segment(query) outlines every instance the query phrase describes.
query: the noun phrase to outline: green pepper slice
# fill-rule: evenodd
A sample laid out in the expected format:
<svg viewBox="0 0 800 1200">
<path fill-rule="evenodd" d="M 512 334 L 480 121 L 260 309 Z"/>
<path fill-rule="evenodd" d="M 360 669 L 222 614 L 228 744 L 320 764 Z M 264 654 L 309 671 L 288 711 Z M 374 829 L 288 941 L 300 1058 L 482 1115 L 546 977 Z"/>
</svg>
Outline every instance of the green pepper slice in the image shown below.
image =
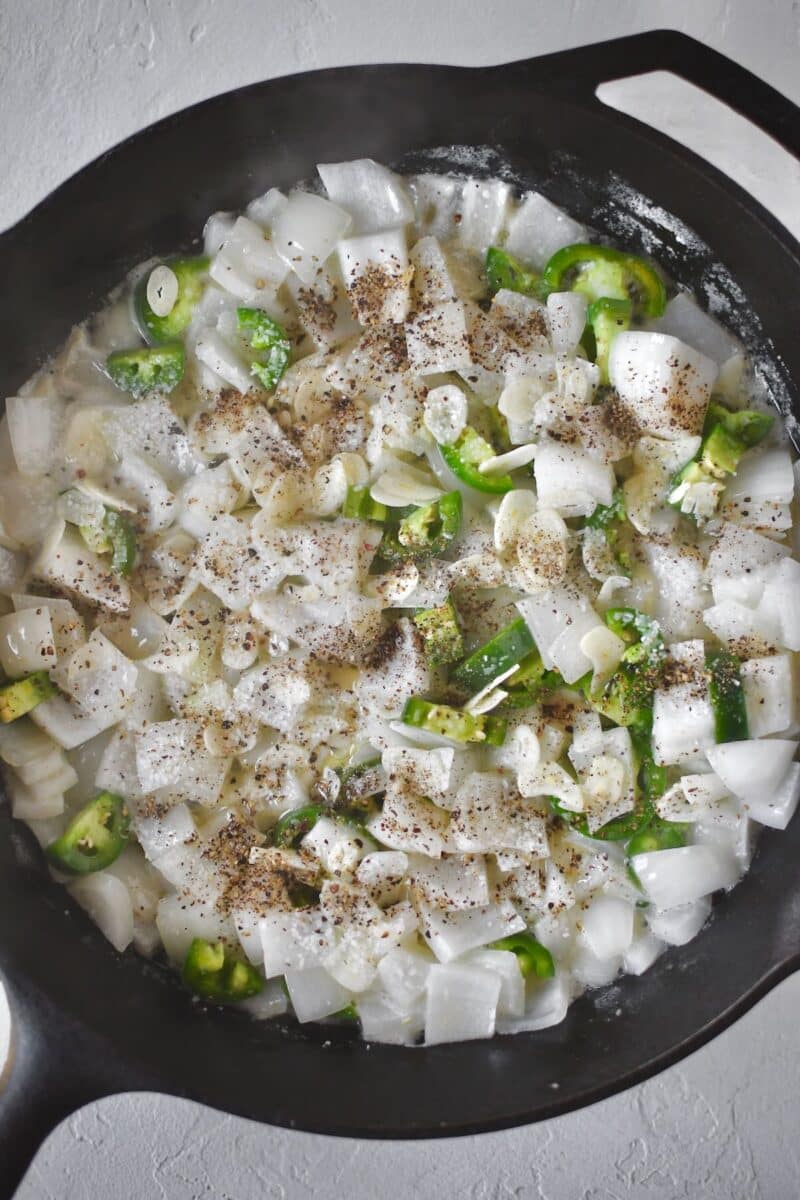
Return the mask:
<svg viewBox="0 0 800 1200">
<path fill-rule="evenodd" d="M 451 664 L 459 660 L 464 654 L 464 641 L 457 611 L 452 599 L 448 597 L 444 604 L 430 609 L 419 609 L 412 619 L 422 635 L 427 660 L 433 667 Z"/>
<path fill-rule="evenodd" d="M 523 978 L 534 976 L 541 981 L 555 976 L 555 965 L 551 952 L 527 931 L 520 931 L 490 944 L 488 948 L 494 950 L 509 951 L 515 954 Z"/>
<path fill-rule="evenodd" d="M 619 544 L 627 524 L 627 514 L 623 488 L 615 489 L 611 505 L 597 505 L 594 511 L 585 521 L 585 528 L 598 530 L 603 534 L 610 552 L 619 565 L 620 573 L 630 575 L 630 552 Z"/>
<path fill-rule="evenodd" d="M 114 572 L 123 576 L 129 575 L 135 563 L 137 550 L 135 530 L 127 517 L 114 509 L 107 509 L 104 518 L 103 527 L 110 543 L 112 554 L 111 567 Z"/>
<path fill-rule="evenodd" d="M 389 564 L 411 560 L 419 561 L 433 557 L 441 557 L 459 533 L 461 525 L 463 506 L 461 492 L 455 491 L 446 494 L 432 503 L 412 509 L 401 516 L 398 524 L 385 530 L 378 552 L 378 558 Z"/>
<path fill-rule="evenodd" d="M 463 743 L 480 743 L 499 747 L 505 741 L 507 726 L 506 719 L 495 717 L 490 714 L 478 715 L 444 704 L 437 704 L 418 697 L 410 697 L 406 702 L 401 717 L 402 723 Z"/>
<path fill-rule="evenodd" d="M 92 800 L 72 819 L 63 834 L 47 846 L 46 854 L 51 864 L 60 871 L 82 875 L 102 870 L 114 862 L 123 850 L 129 838 L 130 818 L 124 799 L 116 794 L 104 790 Z"/>
<path fill-rule="evenodd" d="M 7 724 L 25 715 L 43 702 L 57 694 L 57 689 L 45 670 L 39 670 L 19 679 L 6 684 L 0 687 L 0 722 Z"/>
<path fill-rule="evenodd" d="M 619 332 L 629 329 L 632 315 L 632 305 L 630 299 L 614 299 L 604 296 L 590 303 L 587 313 L 587 322 L 592 328 L 595 340 L 595 361 L 600 370 L 600 384 L 606 386 L 609 382 L 609 358 L 612 342 Z"/>
<path fill-rule="evenodd" d="M 652 265 L 642 258 L 604 245 L 576 243 L 559 249 L 547 263 L 541 277 L 541 285 L 548 292 L 568 290 L 581 291 L 591 302 L 604 298 L 620 300 L 632 300 L 634 316 L 656 318 L 663 314 L 666 303 L 666 293 L 663 281 Z"/>
<path fill-rule="evenodd" d="M 222 941 L 210 942 L 200 938 L 194 938 L 187 953 L 182 972 L 183 981 L 195 994 L 218 1003 L 236 1003 L 259 993 L 264 988 L 264 979 L 252 965 L 230 954 Z"/>
<path fill-rule="evenodd" d="M 509 474 L 482 474 L 479 469 L 480 465 L 495 456 L 495 450 L 486 440 L 471 427 L 467 426 L 453 445 L 439 444 L 439 450 L 446 464 L 455 476 L 475 490 L 485 494 L 502 495 L 515 488 L 514 481 Z"/>
<path fill-rule="evenodd" d="M 687 827 L 681 824 L 664 821 L 655 816 L 650 822 L 631 837 L 626 848 L 626 856 L 630 859 L 639 854 L 655 852 L 663 850 L 681 848 L 687 844 Z"/>
<path fill-rule="evenodd" d="M 322 805 L 310 804 L 289 811 L 283 814 L 272 828 L 271 837 L 273 845 L 285 848 L 296 848 L 300 843 L 305 835 L 313 829 L 317 821 L 325 811 Z"/>
<path fill-rule="evenodd" d="M 367 486 L 354 486 L 350 485 L 347 490 L 346 496 L 342 506 L 342 516 L 346 518 L 366 520 L 383 523 L 387 520 L 388 514 L 387 506 L 373 499 Z"/>
<path fill-rule="evenodd" d="M 381 755 L 377 753 L 359 762 L 335 768 L 340 784 L 338 800 L 340 805 L 358 808 L 368 808 L 372 797 L 380 795 L 385 789 L 386 782 Z"/>
<path fill-rule="evenodd" d="M 549 798 L 550 805 L 555 813 L 584 836 L 606 841 L 624 841 L 655 820 L 654 800 L 663 794 L 667 785 L 667 774 L 665 768 L 655 763 L 652 750 L 652 709 L 636 709 L 628 726 L 637 763 L 637 788 L 634 808 L 608 822 L 598 830 L 590 832 L 585 815 L 565 810 L 553 796 Z"/>
<path fill-rule="evenodd" d="M 628 644 L 621 660 L 626 663 L 637 664 L 642 663 L 649 667 L 657 667 L 664 659 L 666 651 L 658 623 L 653 619 L 635 609 L 626 607 L 614 607 L 606 611 L 605 620 L 609 629 Z"/>
<path fill-rule="evenodd" d="M 502 683 L 502 688 L 508 694 L 500 707 L 500 711 L 512 708 L 528 707 L 537 702 L 548 693 L 556 691 L 565 686 L 564 681 L 559 672 L 545 667 L 538 650 L 534 650 L 522 660 L 517 670 Z"/>
<path fill-rule="evenodd" d="M 712 402 L 707 411 L 703 440 L 697 455 L 684 466 L 672 479 L 667 503 L 682 510 L 686 488 L 682 485 L 703 484 L 720 484 L 727 475 L 735 474 L 742 456 L 766 437 L 775 421 L 773 415 L 755 410 L 730 411 L 717 402 Z"/>
<path fill-rule="evenodd" d="M 469 694 L 476 694 L 505 672 L 514 667 L 519 667 L 529 654 L 536 651 L 536 644 L 525 621 L 520 617 L 511 622 L 486 643 L 474 651 L 452 672 L 451 681 Z"/>
<path fill-rule="evenodd" d="M 270 390 L 276 387 L 291 362 L 291 344 L 285 331 L 281 325 L 261 309 L 241 307 L 237 309 L 238 328 L 248 336 L 250 346 L 253 350 L 262 352 L 260 356 L 251 363 L 251 374 L 258 378 L 265 389 Z"/>
<path fill-rule="evenodd" d="M 332 1019 L 338 1020 L 347 1023 L 354 1023 L 360 1020 L 358 1012 L 355 1003 L 352 1002 L 332 1015 Z"/>
<path fill-rule="evenodd" d="M 706 650 L 705 663 L 709 676 L 709 695 L 714 718 L 716 743 L 749 739 L 749 731 L 744 689 L 742 685 L 739 658 L 726 650 Z"/>
<path fill-rule="evenodd" d="M 509 290 L 536 297 L 539 293 L 539 277 L 533 272 L 527 270 L 519 260 L 507 251 L 498 247 L 490 246 L 487 251 L 485 261 L 485 269 L 490 291 L 495 293 L 501 290 Z"/>
<path fill-rule="evenodd" d="M 616 524 L 625 520 L 627 516 L 626 512 L 624 492 L 621 487 L 614 491 L 611 504 L 607 505 L 598 504 L 590 516 L 585 519 L 585 527 L 599 529 L 607 533 Z"/>
<path fill-rule="evenodd" d="M 168 258 L 161 264 L 174 272 L 178 282 L 178 292 L 176 302 L 167 316 L 158 316 L 153 310 L 147 298 L 147 286 L 152 270 L 147 272 L 138 283 L 134 295 L 134 310 L 137 323 L 145 340 L 152 345 L 163 344 L 177 340 L 188 326 L 204 289 L 206 276 L 211 260 L 206 256 Z"/>
<path fill-rule="evenodd" d="M 113 383 L 119 388 L 138 398 L 152 391 L 169 393 L 178 385 L 183 377 L 185 368 L 185 351 L 182 344 L 174 343 L 136 349 L 115 351 L 106 358 L 106 370 Z"/>
</svg>

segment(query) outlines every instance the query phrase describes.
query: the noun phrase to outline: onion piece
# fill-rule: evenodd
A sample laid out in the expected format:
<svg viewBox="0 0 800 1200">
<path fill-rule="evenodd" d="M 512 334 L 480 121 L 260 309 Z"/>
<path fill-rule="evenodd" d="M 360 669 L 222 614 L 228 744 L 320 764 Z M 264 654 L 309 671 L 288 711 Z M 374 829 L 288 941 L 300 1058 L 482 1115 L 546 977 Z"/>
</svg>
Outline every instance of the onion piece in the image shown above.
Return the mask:
<svg viewBox="0 0 800 1200">
<path fill-rule="evenodd" d="M 351 227 L 352 219 L 344 209 L 317 195 L 298 191 L 291 194 L 286 205 L 278 215 L 273 226 L 273 241 L 275 248 L 284 261 L 306 285 L 313 285 L 318 272 L 341 239 Z"/>
<path fill-rule="evenodd" d="M 393 172 L 370 158 L 337 163 L 318 164 L 317 169 L 330 201 L 349 213 L 352 219 L 352 233 L 367 234 L 410 223 L 414 218 L 414 208 L 405 182 Z"/>
<path fill-rule="evenodd" d="M 84 877 L 68 885 L 68 890 L 118 952 L 122 953 L 132 942 L 134 934 L 133 908 L 128 888 L 116 877 L 106 871 Z"/>
<path fill-rule="evenodd" d="M 466 425 L 468 409 L 466 396 L 460 387 L 450 384 L 430 389 L 427 394 L 424 403 L 423 423 L 438 444 L 450 445 L 456 441 Z"/>
<path fill-rule="evenodd" d="M 757 794 L 752 794 L 745 800 L 745 807 L 750 818 L 772 828 L 785 829 L 796 812 L 800 798 L 800 764 L 792 762 L 780 783 L 772 791 L 762 787 Z"/>
<path fill-rule="evenodd" d="M 685 292 L 680 292 L 668 302 L 662 316 L 650 322 L 648 328 L 652 331 L 675 337 L 720 365 L 740 350 L 740 343 L 724 326 L 700 308 L 693 296 Z"/>
<path fill-rule="evenodd" d="M 546 298 L 547 317 L 553 349 L 556 354 L 570 356 L 574 355 L 582 336 L 586 324 L 587 298 L 577 291 L 553 292 Z"/>
<path fill-rule="evenodd" d="M 7 675 L 14 679 L 38 670 L 50 670 L 57 661 L 52 622 L 48 608 L 43 606 L 9 614 L 0 618 L 0 664 Z"/>
<path fill-rule="evenodd" d="M 703 354 L 675 338 L 663 334 L 640 331 L 622 331 L 613 339 L 609 359 L 609 378 L 623 403 L 630 408 L 642 429 L 655 436 L 669 440 L 701 433 L 711 389 L 718 372 L 717 364 Z"/>
<path fill-rule="evenodd" d="M 673 849 L 669 849 L 633 855 L 631 864 L 649 900 L 659 908 L 667 909 L 695 901 L 720 889 L 732 887 L 738 880 L 741 872 L 734 858 L 707 845 L 692 845 Z"/>
<path fill-rule="evenodd" d="M 634 931 L 634 907 L 622 899 L 609 895 L 600 895 L 589 904 L 580 917 L 581 928 L 579 937 L 598 958 L 611 958 L 625 954 L 630 949 Z"/>
<path fill-rule="evenodd" d="M 669 909 L 648 909 L 646 919 L 652 934 L 662 942 L 674 946 L 680 946 L 688 943 L 699 933 L 711 913 L 711 900 L 707 897 L 700 898 Z"/>
<path fill-rule="evenodd" d="M 570 244 L 585 242 L 587 235 L 586 229 L 540 193 L 530 192 L 524 195 L 518 208 L 509 220 L 506 247 L 508 251 L 536 270 L 541 270 L 556 251 Z"/>
<path fill-rule="evenodd" d="M 758 738 L 784 731 L 795 722 L 795 700 L 791 657 L 787 653 L 762 658 L 753 658 L 741 664 L 740 672 L 746 707 L 750 737 Z"/>
<path fill-rule="evenodd" d="M 706 756 L 711 767 L 731 792 L 747 802 L 759 803 L 761 796 L 768 796 L 777 790 L 784 778 L 797 751 L 798 743 L 791 740 L 772 738 L 768 740 L 745 740 L 710 746 L 706 750 Z"/>
<path fill-rule="evenodd" d="M 501 1034 L 511 1034 L 545 1029 L 559 1024 L 565 1019 L 571 996 L 569 975 L 559 970 L 555 977 L 546 981 L 529 981 L 526 990 L 525 1009 L 523 1015 L 517 1018 L 502 1017 L 497 1020 L 497 1032 Z"/>
<path fill-rule="evenodd" d="M 23 474 L 40 475 L 48 473 L 58 463 L 64 428 L 65 404 L 59 397 L 29 395 L 22 397 L 8 397 L 5 408 L 11 445 L 18 470 Z"/>
<path fill-rule="evenodd" d="M 612 499 L 615 481 L 613 468 L 598 461 L 596 457 L 581 448 L 551 440 L 543 440 L 539 443 L 534 462 L 534 471 L 538 500 L 541 505 L 556 509 L 563 517 L 590 516 L 598 504 L 609 505 Z"/>
<path fill-rule="evenodd" d="M 425 1027 L 426 1046 L 494 1036 L 497 1010 L 501 988 L 501 977 L 475 966 L 450 963 L 446 965 L 438 964 L 432 967 L 428 977 L 426 992 Z"/>
<path fill-rule="evenodd" d="M 426 941 L 440 963 L 449 963 L 468 951 L 495 941 L 525 928 L 525 923 L 508 900 L 500 903 L 446 914 L 422 901 L 418 906 L 420 915 L 426 934 Z"/>
</svg>

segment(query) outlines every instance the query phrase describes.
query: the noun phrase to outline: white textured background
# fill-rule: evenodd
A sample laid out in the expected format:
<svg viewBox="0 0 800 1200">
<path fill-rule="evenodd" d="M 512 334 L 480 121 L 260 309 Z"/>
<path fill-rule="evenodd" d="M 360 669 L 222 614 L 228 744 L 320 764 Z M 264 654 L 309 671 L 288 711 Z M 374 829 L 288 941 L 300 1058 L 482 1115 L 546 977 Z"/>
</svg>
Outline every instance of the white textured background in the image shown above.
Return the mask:
<svg viewBox="0 0 800 1200">
<path fill-rule="evenodd" d="M 16 1200 L 338 1200 L 451 1200 L 624 1200 L 794 1200 L 800 1193 L 798 1073 L 800 978 L 787 981 L 731 1030 L 687 1061 L 621 1097 L 539 1126 L 469 1139 L 400 1144 L 344 1141 L 271 1129 L 161 1096 L 119 1096 L 88 1107 L 59 1128 L 44 1145 Z M 143 125 L 199 99 L 266 77 L 315 67 L 370 61 L 435 61 L 471 65 L 504 61 L 649 28 L 678 28 L 726 52 L 800 102 L 800 2 L 793 0 L 472 0 L 63 0 L 0 0 L 0 229 L 12 223 L 74 170 Z M 662 80 L 655 91 L 619 92 L 617 98 L 711 156 L 794 225 L 800 224 L 798 166 L 785 164 L 693 98 L 681 101 Z"/>
</svg>

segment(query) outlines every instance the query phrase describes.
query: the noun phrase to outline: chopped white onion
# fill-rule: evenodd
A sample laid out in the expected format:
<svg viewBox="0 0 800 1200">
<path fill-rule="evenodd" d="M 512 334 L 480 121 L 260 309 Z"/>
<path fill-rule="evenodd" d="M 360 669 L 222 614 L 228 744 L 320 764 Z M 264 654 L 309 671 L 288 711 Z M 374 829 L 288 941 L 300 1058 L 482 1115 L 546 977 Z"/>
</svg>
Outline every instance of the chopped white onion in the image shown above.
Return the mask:
<svg viewBox="0 0 800 1200">
<path fill-rule="evenodd" d="M 462 432 L 467 422 L 467 398 L 462 389 L 452 384 L 447 384 L 428 390 L 424 404 L 424 424 L 437 443 L 449 445 L 455 442 Z"/>
<path fill-rule="evenodd" d="M 319 272 L 339 241 L 350 229 L 352 222 L 350 215 L 343 209 L 320 196 L 298 191 L 291 194 L 286 205 L 275 219 L 272 232 L 275 248 L 289 268 L 307 285 L 313 284 Z"/>
<path fill-rule="evenodd" d="M 134 930 L 133 909 L 130 894 L 122 881 L 106 871 L 90 875 L 68 885 L 69 892 L 87 913 L 118 952 L 123 952 L 133 940 Z"/>
<path fill-rule="evenodd" d="M 701 432 L 711 389 L 717 375 L 717 365 L 703 354 L 674 337 L 641 331 L 623 331 L 613 339 L 609 359 L 609 376 L 621 399 L 632 411 L 642 429 L 648 433 L 668 440 Z"/>
<path fill-rule="evenodd" d="M 676 946 L 684 945 L 694 938 L 706 922 L 711 911 L 711 900 L 705 896 L 668 909 L 648 909 L 646 918 L 648 925 L 653 935 L 663 943 Z"/>
<path fill-rule="evenodd" d="M 318 164 L 317 169 L 331 201 L 350 214 L 352 221 L 352 231 L 356 234 L 367 234 L 410 223 L 414 218 L 414 209 L 406 184 L 395 174 L 372 159 L 360 159 L 341 163 Z"/>
<path fill-rule="evenodd" d="M 659 908 L 668 909 L 692 902 L 723 888 L 733 887 L 742 872 L 734 858 L 705 845 L 692 845 L 633 855 L 631 864 L 649 900 Z"/>
<path fill-rule="evenodd" d="M 445 965 L 437 964 L 431 968 L 427 981 L 425 1019 L 425 1035 L 426 1045 L 493 1037 L 501 988 L 501 979 L 498 975 L 468 964 L 449 963 Z"/>
</svg>

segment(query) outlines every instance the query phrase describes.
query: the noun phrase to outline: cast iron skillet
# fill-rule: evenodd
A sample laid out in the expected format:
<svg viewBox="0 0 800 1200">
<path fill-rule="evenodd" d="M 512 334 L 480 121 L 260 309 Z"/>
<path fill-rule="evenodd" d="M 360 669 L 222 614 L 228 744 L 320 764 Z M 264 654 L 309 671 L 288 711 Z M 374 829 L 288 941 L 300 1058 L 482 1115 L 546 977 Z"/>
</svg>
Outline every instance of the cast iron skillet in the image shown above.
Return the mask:
<svg viewBox="0 0 800 1200">
<path fill-rule="evenodd" d="M 286 186 L 313 173 L 314 162 L 366 156 L 412 168 L 431 162 L 424 150 L 455 143 L 496 148 L 512 174 L 601 229 L 609 212 L 610 169 L 692 227 L 715 253 L 660 232 L 662 260 L 675 279 L 703 293 L 715 255 L 741 284 L 762 328 L 742 300 L 731 322 L 744 328 L 755 350 L 773 349 L 775 388 L 795 403 L 790 378 L 800 379 L 800 344 L 791 303 L 800 277 L 800 246 L 755 201 L 707 164 L 649 128 L 602 106 L 593 94 L 601 81 L 657 68 L 671 69 L 741 110 L 796 154 L 800 153 L 798 110 L 778 93 L 727 59 L 674 32 L 655 32 L 486 70 L 404 65 L 343 68 L 274 80 L 212 99 L 141 132 L 70 179 L 0 240 L 0 395 L 9 395 L 136 261 L 190 244 L 211 210 L 238 207 L 270 185 Z M 464 1134 L 536 1121 L 580 1107 L 637 1083 L 692 1051 L 732 1022 L 800 963 L 800 820 L 783 833 L 766 832 L 748 877 L 717 909 L 707 929 L 686 948 L 669 952 L 643 978 L 628 978 L 579 1000 L 557 1028 L 531 1035 L 418 1050 L 364 1045 L 348 1033 L 251 1022 L 235 1012 L 206 1010 L 191 1000 L 172 976 L 129 952 L 119 957 L 46 874 L 33 839 L 0 806 L 0 963 L 17 1020 L 15 1058 L 0 1114 L 0 1176 L 9 1191 L 45 1135 L 74 1108 L 109 1093 L 146 1089 L 180 1095 L 264 1122 L 338 1135 L 400 1137 Z M 632 224 L 631 247 L 642 240 Z"/>
</svg>

